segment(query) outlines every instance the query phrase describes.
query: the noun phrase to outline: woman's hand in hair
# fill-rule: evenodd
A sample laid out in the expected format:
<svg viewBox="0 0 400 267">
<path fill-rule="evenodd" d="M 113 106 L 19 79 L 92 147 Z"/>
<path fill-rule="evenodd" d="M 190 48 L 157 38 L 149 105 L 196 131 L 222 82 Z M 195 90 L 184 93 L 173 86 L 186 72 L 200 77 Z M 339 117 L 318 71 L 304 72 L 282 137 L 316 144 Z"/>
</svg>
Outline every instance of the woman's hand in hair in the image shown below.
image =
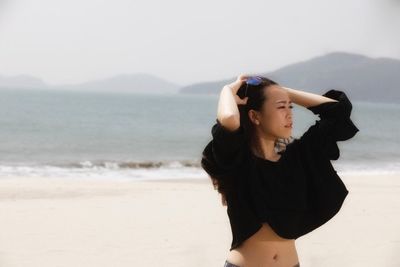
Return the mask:
<svg viewBox="0 0 400 267">
<path fill-rule="evenodd" d="M 230 89 L 235 99 L 236 104 L 239 105 L 243 105 L 247 103 L 248 97 L 246 97 L 242 99 L 237 95 L 237 93 L 239 89 L 242 85 L 251 75 L 240 74 L 235 81 L 225 86 L 228 87 Z"/>
</svg>

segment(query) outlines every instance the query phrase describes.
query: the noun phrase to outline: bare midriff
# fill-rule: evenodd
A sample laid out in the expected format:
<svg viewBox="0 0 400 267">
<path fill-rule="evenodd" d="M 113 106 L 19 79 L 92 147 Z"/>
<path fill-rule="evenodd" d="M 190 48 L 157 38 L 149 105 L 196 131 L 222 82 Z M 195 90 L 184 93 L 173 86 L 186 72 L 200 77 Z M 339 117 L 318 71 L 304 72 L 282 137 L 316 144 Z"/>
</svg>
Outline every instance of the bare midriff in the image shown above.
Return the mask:
<svg viewBox="0 0 400 267">
<path fill-rule="evenodd" d="M 243 267 L 294 267 L 299 261 L 295 245 L 295 239 L 286 239 L 277 235 L 271 227 L 267 223 L 263 223 L 262 227 L 253 235 L 245 241 L 238 247 L 229 252 L 227 259 L 230 263 Z"/>
</svg>

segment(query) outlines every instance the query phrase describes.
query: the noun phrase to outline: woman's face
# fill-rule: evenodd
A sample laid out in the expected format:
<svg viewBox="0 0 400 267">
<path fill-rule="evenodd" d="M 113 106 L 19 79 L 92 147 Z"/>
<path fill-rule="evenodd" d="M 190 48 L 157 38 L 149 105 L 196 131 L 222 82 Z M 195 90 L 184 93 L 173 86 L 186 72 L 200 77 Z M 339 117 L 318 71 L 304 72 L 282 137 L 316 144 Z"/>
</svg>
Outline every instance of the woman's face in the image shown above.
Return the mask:
<svg viewBox="0 0 400 267">
<path fill-rule="evenodd" d="M 259 128 L 265 135 L 269 135 L 273 138 L 289 138 L 292 134 L 292 127 L 293 123 L 292 112 L 292 103 L 286 90 L 277 85 L 272 85 L 263 89 L 266 96 L 266 100 L 261 108 L 260 112 L 257 112 L 258 124 Z"/>
</svg>

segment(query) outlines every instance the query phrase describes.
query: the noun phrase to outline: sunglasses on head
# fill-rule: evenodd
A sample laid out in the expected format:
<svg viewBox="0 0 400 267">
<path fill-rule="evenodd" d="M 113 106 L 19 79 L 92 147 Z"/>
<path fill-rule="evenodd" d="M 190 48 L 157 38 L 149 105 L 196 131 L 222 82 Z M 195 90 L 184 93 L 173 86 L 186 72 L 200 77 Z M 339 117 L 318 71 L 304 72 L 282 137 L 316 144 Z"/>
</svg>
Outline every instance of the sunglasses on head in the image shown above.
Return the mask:
<svg viewBox="0 0 400 267">
<path fill-rule="evenodd" d="M 249 77 L 246 81 L 246 88 L 244 97 L 248 96 L 247 95 L 247 91 L 248 85 L 256 86 L 261 84 L 263 80 L 262 79 L 260 76 L 251 76 L 253 77 Z"/>
</svg>

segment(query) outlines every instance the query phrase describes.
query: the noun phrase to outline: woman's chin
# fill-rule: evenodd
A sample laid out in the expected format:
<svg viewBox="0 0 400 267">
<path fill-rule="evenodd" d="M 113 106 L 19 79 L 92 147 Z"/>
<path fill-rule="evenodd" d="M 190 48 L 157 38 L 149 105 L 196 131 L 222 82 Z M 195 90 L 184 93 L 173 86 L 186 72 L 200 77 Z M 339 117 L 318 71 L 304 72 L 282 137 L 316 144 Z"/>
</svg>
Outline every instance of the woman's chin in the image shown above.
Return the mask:
<svg viewBox="0 0 400 267">
<path fill-rule="evenodd" d="M 286 137 L 284 138 L 289 138 L 292 134 L 292 130 L 293 129 L 289 128 L 286 133 L 285 135 Z"/>
<path fill-rule="evenodd" d="M 285 139 L 289 139 L 292 135 L 291 134 L 291 130 L 289 134 L 282 135 L 280 138 Z"/>
</svg>

